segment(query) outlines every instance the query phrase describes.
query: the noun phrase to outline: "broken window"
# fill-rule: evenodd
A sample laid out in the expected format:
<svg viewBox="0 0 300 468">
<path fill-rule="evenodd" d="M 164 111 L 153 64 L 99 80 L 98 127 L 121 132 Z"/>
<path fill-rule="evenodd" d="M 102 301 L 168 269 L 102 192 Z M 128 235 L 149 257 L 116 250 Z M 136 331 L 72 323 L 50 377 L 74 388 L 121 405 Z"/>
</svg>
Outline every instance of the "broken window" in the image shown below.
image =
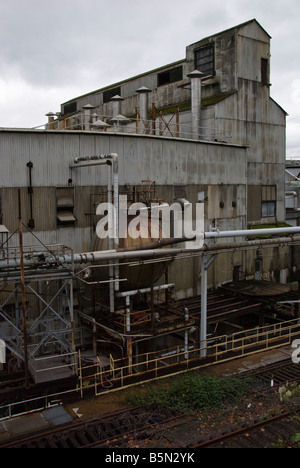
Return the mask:
<svg viewBox="0 0 300 468">
<path fill-rule="evenodd" d="M 57 213 L 57 227 L 70 227 L 75 225 L 76 219 L 74 215 L 74 187 L 66 187 L 64 188 L 57 188 L 56 191 Z"/>
<path fill-rule="evenodd" d="M 215 53 L 214 52 L 214 46 L 213 44 L 209 44 L 195 51 L 195 69 L 199 71 L 200 71 L 206 75 L 214 75 L 215 73 L 214 58 Z"/>
<path fill-rule="evenodd" d="M 182 66 L 158 74 L 158 86 L 161 86 L 167 84 L 173 83 L 177 81 L 179 81 L 183 79 L 183 71 Z"/>
</svg>

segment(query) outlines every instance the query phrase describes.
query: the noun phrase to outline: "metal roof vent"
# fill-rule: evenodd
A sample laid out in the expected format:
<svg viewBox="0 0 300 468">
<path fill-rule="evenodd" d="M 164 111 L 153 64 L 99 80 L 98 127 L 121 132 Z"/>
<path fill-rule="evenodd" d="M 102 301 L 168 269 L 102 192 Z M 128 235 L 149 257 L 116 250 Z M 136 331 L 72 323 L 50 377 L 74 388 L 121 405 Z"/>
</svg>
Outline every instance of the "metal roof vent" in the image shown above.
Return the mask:
<svg viewBox="0 0 300 468">
<path fill-rule="evenodd" d="M 100 119 L 96 120 L 92 125 L 91 123 L 91 129 L 102 129 L 110 127 L 110 125 Z"/>
</svg>

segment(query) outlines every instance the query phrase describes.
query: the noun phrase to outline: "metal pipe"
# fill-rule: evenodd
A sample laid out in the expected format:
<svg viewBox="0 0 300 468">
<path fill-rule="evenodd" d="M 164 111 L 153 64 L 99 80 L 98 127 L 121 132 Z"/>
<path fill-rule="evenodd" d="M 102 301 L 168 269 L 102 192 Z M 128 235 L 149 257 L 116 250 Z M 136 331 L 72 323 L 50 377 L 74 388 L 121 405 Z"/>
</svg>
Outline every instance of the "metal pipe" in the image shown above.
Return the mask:
<svg viewBox="0 0 300 468">
<path fill-rule="evenodd" d="M 288 170 L 286 168 L 285 172 L 291 176 L 297 180 L 295 181 L 300 181 L 300 178 L 298 177 L 294 174 Z"/>
<path fill-rule="evenodd" d="M 109 286 L 110 304 L 110 312 L 112 315 L 115 311 L 114 287 L 114 266 L 112 261 L 109 261 L 109 276 L 110 282 Z M 107 197 L 108 201 L 108 204 L 112 204 L 113 195 L 112 180 L 112 166 L 111 161 L 108 166 L 107 179 L 107 187 L 108 193 Z M 110 232 L 109 239 L 109 249 L 112 250 L 114 246 L 113 243 L 113 237 Z M 110 227 L 113 224 L 109 223 Z"/>
<path fill-rule="evenodd" d="M 135 290 L 124 292 L 120 292 L 116 295 L 119 297 L 128 297 L 133 296 L 139 294 L 145 294 L 151 292 L 152 288 L 145 288 L 143 289 Z M 175 284 L 173 283 L 171 284 L 166 284 L 158 286 L 153 287 L 153 291 L 161 291 L 175 288 Z"/>
<path fill-rule="evenodd" d="M 126 332 L 130 332 L 131 330 L 131 316 L 130 318 L 131 310 L 131 306 L 130 295 L 127 295 L 126 298 Z"/>
<path fill-rule="evenodd" d="M 23 244 L 22 222 L 21 203 L 21 192 L 19 188 L 18 192 L 19 218 L 18 226 L 19 234 L 19 239 L 21 267 L 21 279 L 22 301 L 22 321 L 23 329 L 24 351 L 24 356 L 25 378 L 25 388 L 28 389 L 30 388 L 29 379 L 28 343 L 27 326 L 27 316 L 26 303 L 25 278 L 24 267 Z"/>
<path fill-rule="evenodd" d="M 195 69 L 193 72 L 187 75 L 191 80 L 191 93 L 192 115 L 192 129 L 193 137 L 198 140 L 200 137 L 201 110 L 202 98 L 202 79 L 204 75 L 203 73 Z"/>
<path fill-rule="evenodd" d="M 189 331 L 187 328 L 185 331 L 185 358 L 187 361 L 188 357 L 189 341 Z M 185 315 L 184 317 L 186 322 L 190 321 L 189 320 L 189 309 L 187 308 L 185 308 Z"/>
<path fill-rule="evenodd" d="M 115 215 L 114 223 L 115 229 L 114 247 L 117 251 L 119 248 L 119 179 L 118 158 L 118 154 L 111 154 L 112 159 L 113 163 L 112 167 L 113 177 L 114 199 Z M 115 277 L 116 281 L 114 287 L 114 288 L 117 293 L 120 289 L 119 277 L 120 275 L 119 271 L 119 267 L 117 264 L 115 267 Z"/>
<path fill-rule="evenodd" d="M 148 127 L 148 96 L 151 91 L 151 90 L 143 86 L 137 90 L 136 91 L 137 94 L 139 94 L 139 110 L 140 118 L 143 124 L 145 130 L 147 133 Z"/>
<path fill-rule="evenodd" d="M 300 227 L 290 227 L 288 228 L 282 228 L 256 229 L 248 230 L 226 231 L 219 231 L 207 232 L 204 234 L 204 238 L 207 239 L 225 238 L 234 237 L 253 237 L 271 235 L 297 234 L 300 234 Z"/>
<path fill-rule="evenodd" d="M 74 260 L 74 264 L 82 264 L 97 263 L 110 261 L 121 261 L 141 259 L 155 259 L 163 257 L 174 257 L 181 254 L 205 253 L 214 252 L 220 250 L 228 250 L 256 246 L 264 246 L 280 244 L 287 244 L 295 241 L 300 242 L 300 238 L 285 237 L 283 238 L 263 239 L 259 240 L 225 244 L 219 244 L 205 245 L 199 249 L 160 249 L 162 248 L 136 251 L 128 251 L 120 252 L 113 250 L 109 251 L 74 254 L 74 257 L 68 255 L 56 257 L 49 256 L 45 258 L 43 265 L 38 262 L 36 257 L 24 258 L 24 266 L 30 268 L 36 265 L 36 268 L 51 267 L 51 263 L 56 265 L 58 261 L 63 264 L 70 264 Z M 0 270 L 4 270 L 8 268 L 12 271 L 20 269 L 20 258 L 14 258 L 0 261 Z M 36 255 L 45 255 L 45 252 Z"/>
</svg>

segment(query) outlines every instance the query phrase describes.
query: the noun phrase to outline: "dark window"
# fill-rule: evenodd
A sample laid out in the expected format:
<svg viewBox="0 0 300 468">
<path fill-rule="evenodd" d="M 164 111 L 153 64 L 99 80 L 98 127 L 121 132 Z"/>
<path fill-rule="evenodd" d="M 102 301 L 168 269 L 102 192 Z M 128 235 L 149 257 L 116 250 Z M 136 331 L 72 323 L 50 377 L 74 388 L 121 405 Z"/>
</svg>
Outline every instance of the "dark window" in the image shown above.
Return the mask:
<svg viewBox="0 0 300 468">
<path fill-rule="evenodd" d="M 214 75 L 215 73 L 214 62 L 214 45 L 210 44 L 209 45 L 202 47 L 199 49 L 195 51 L 195 68 L 200 71 L 206 75 Z"/>
<path fill-rule="evenodd" d="M 103 103 L 108 103 L 113 97 L 117 95 L 121 95 L 121 88 L 119 87 L 112 89 L 104 92 L 103 95 Z"/>
<path fill-rule="evenodd" d="M 77 102 L 72 102 L 74 103 L 66 104 L 64 107 L 64 115 L 65 115 L 77 112 Z"/>
<path fill-rule="evenodd" d="M 177 67 L 177 68 L 167 71 L 158 74 L 158 86 L 162 86 L 163 85 L 173 83 L 177 81 L 179 81 L 183 79 L 183 71 L 182 67 Z"/>
<path fill-rule="evenodd" d="M 268 85 L 269 83 L 269 63 L 268 59 L 261 58 L 261 83 L 264 85 Z"/>
</svg>

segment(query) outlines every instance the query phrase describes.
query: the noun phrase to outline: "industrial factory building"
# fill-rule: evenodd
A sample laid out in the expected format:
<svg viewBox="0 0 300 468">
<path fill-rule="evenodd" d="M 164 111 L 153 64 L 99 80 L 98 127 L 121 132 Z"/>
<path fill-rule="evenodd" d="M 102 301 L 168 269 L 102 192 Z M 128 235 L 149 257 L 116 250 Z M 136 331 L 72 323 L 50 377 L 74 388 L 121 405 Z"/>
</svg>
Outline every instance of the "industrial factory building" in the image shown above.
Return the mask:
<svg viewBox="0 0 300 468">
<path fill-rule="evenodd" d="M 145 355 L 183 345 L 185 353 L 178 360 L 185 359 L 190 350 L 205 347 L 206 337 L 259 325 L 278 316 L 278 307 L 266 317 L 263 296 L 289 295 L 297 288 L 299 255 L 295 232 L 287 230 L 285 202 L 286 113 L 270 96 L 270 36 L 255 19 L 187 46 L 185 59 L 73 99 L 61 105 L 60 113 L 49 112 L 45 129 L 0 129 L 0 337 L 7 345 L 7 363 L 3 371 L 25 367 L 27 377 L 37 383 L 65 378 L 78 371 L 77 350 L 93 359 L 99 356 L 101 372 L 116 359 L 123 359 L 131 376 Z M 120 197 L 126 197 L 128 204 L 142 203 L 149 208 L 153 203 L 169 206 L 178 203 L 183 211 L 191 205 L 195 214 L 199 205 L 203 209 L 205 238 L 192 248 L 185 238 L 174 240 L 174 212 L 169 219 L 173 226 L 167 239 L 159 235 L 135 239 L 115 237 L 108 242 L 98 238 L 95 231 L 101 220 L 97 207 L 103 203 L 113 202 L 119 214 Z M 248 281 L 257 292 L 240 298 L 238 285 Z M 282 228 L 277 237 L 262 235 L 262 229 Z M 211 315 L 208 323 L 202 311 L 210 307 Z M 272 286 L 267 294 L 262 293 L 267 283 Z M 232 302 L 224 307 L 228 293 Z M 227 236 L 219 236 L 223 231 L 232 232 Z M 236 285 L 233 292 L 226 284 Z"/>
</svg>

